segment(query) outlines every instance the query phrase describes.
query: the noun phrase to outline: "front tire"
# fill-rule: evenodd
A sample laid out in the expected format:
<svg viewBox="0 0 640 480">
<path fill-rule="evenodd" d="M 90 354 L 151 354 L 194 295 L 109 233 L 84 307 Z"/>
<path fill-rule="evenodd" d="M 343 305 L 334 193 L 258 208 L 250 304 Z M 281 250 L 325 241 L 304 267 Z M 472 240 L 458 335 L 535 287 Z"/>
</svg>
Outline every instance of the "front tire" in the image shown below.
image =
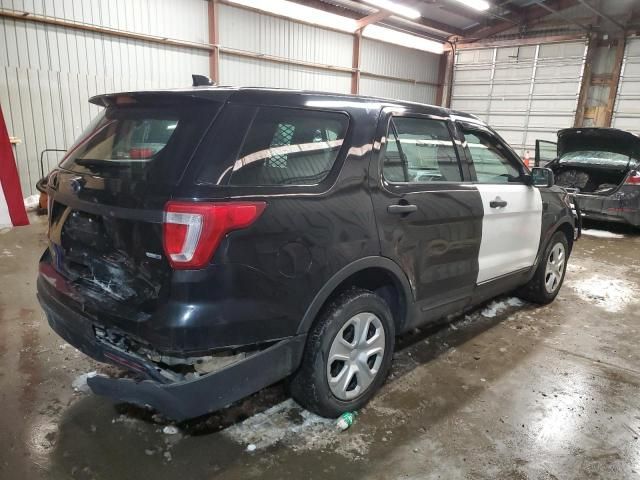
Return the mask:
<svg viewBox="0 0 640 480">
<path fill-rule="evenodd" d="M 565 276 L 567 263 L 569 256 L 569 248 L 567 238 L 564 233 L 559 231 L 554 234 L 551 239 L 546 248 L 543 256 L 532 279 L 523 287 L 518 292 L 518 296 L 526 300 L 543 305 L 551 303 L 557 295 L 562 285 Z"/>
<path fill-rule="evenodd" d="M 389 307 L 381 297 L 367 290 L 352 289 L 339 295 L 321 314 L 309 332 L 301 366 L 290 380 L 290 391 L 295 400 L 309 410 L 322 416 L 334 418 L 346 411 L 354 411 L 360 409 L 369 401 L 384 382 L 391 364 L 395 339 L 395 327 Z"/>
</svg>

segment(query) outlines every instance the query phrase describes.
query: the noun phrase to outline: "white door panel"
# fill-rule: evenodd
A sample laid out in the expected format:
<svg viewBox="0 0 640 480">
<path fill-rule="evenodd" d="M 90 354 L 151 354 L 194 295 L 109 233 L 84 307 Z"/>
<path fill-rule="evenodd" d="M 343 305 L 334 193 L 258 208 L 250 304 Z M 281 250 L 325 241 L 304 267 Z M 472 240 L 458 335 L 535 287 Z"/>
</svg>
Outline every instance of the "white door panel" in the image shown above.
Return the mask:
<svg viewBox="0 0 640 480">
<path fill-rule="evenodd" d="M 533 265 L 538 251 L 541 233 L 542 215 L 542 202 L 540 193 L 538 189 L 520 184 L 476 184 L 481 196 L 484 210 L 482 225 L 482 235 L 479 256 L 479 270 L 477 284 Z M 490 204 L 495 200 L 506 202 L 506 206 L 492 208 Z"/>
</svg>

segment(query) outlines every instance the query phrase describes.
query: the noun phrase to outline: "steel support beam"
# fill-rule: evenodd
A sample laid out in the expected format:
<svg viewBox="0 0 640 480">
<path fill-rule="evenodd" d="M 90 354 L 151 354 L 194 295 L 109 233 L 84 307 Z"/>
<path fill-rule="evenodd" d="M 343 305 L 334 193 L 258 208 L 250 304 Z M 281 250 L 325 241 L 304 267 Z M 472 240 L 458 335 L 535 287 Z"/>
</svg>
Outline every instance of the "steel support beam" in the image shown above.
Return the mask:
<svg viewBox="0 0 640 480">
<path fill-rule="evenodd" d="M 448 51 L 440 55 L 439 67 L 438 76 L 438 86 L 436 92 L 436 105 L 440 106 L 444 106 L 443 101 L 447 98 L 445 97 L 447 88 L 446 81 L 447 73 L 448 57 L 453 55 L 453 51 Z"/>
<path fill-rule="evenodd" d="M 610 16 L 606 14 L 599 9 L 594 6 L 590 5 L 586 0 L 579 0 L 582 5 L 601 18 L 611 23 L 616 26 L 619 30 L 625 31 L 625 26 Z"/>
<path fill-rule="evenodd" d="M 561 18 L 568 23 L 570 23 L 585 31 L 590 31 L 590 28 L 572 19 L 572 18 L 562 14 L 559 10 L 551 7 L 542 0 L 534 0 L 537 5 L 545 9 L 551 13 Z"/>
<path fill-rule="evenodd" d="M 578 4 L 578 0 L 552 0 L 547 2 L 544 8 L 537 2 L 530 6 L 525 11 L 525 16 L 520 18 L 520 25 L 527 25 L 540 20 L 552 14 L 549 8 L 553 9 L 554 12 L 559 12 L 563 10 L 574 6 Z M 503 32 L 514 27 L 513 23 L 503 21 L 488 27 L 480 27 L 472 29 L 465 34 L 464 39 L 469 41 L 474 40 L 480 40 Z"/>
<path fill-rule="evenodd" d="M 597 35 L 591 35 L 587 44 L 584 68 L 582 74 L 581 83 L 574 122 L 574 127 L 582 127 L 584 120 L 587 99 L 591 85 L 592 75 L 592 65 L 599 39 Z"/>
<path fill-rule="evenodd" d="M 209 51 L 214 49 L 214 45 L 186 41 L 127 31 L 91 24 L 83 23 L 41 15 L 28 12 L 0 9 L 0 18 L 10 18 L 10 19 L 64 27 L 76 30 L 92 32 L 121 38 L 137 40 L 158 44 L 198 50 Z"/>
<path fill-rule="evenodd" d="M 210 77 L 215 84 L 220 84 L 220 71 L 219 71 L 220 55 L 218 25 L 219 13 L 218 4 L 218 0 L 210 0 L 208 3 L 208 21 L 209 43 L 213 45 L 214 48 L 209 52 L 209 73 Z"/>
<path fill-rule="evenodd" d="M 377 12 L 364 17 L 357 21 L 357 29 L 359 30 L 370 24 L 376 23 L 392 15 L 389 11 L 381 10 Z"/>
<path fill-rule="evenodd" d="M 624 57 L 626 42 L 626 37 L 622 36 L 617 41 L 615 57 L 610 83 L 609 95 L 606 108 L 605 117 L 605 127 L 610 127 L 612 122 L 614 109 L 618 91 Z"/>
<path fill-rule="evenodd" d="M 579 40 L 586 40 L 587 36 L 584 34 L 573 34 L 569 35 L 549 35 L 541 37 L 517 38 L 506 40 L 493 40 L 487 39 L 473 42 L 459 41 L 456 45 L 457 49 L 473 49 L 491 47 L 504 47 L 532 45 L 563 42 Z M 448 50 L 446 43 L 445 45 L 445 50 Z"/>
<path fill-rule="evenodd" d="M 351 94 L 358 95 L 360 90 L 360 83 L 361 69 L 360 65 L 361 57 L 361 52 L 362 30 L 360 29 L 353 34 L 352 73 L 351 74 Z"/>
</svg>

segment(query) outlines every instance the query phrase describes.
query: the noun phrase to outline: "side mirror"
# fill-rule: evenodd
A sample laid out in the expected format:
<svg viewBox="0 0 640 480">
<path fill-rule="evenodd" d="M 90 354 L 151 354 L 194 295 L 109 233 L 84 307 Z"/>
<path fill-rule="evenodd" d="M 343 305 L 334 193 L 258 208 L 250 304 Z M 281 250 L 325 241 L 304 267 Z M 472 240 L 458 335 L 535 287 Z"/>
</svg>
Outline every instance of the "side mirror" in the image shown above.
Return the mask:
<svg viewBox="0 0 640 480">
<path fill-rule="evenodd" d="M 532 185 L 536 187 L 552 187 L 555 183 L 553 171 L 551 169 L 539 167 L 534 167 L 531 169 Z"/>
</svg>

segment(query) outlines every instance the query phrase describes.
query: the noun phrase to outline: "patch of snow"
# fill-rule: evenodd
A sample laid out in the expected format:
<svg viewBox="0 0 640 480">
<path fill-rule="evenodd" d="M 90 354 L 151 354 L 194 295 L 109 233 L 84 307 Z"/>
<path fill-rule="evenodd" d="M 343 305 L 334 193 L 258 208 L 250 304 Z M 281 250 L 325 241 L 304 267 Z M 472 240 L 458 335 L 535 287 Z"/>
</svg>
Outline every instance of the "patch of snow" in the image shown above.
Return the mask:
<svg viewBox="0 0 640 480">
<path fill-rule="evenodd" d="M 291 399 L 289 399 L 224 430 L 222 434 L 241 445 L 245 445 L 245 451 L 258 451 L 277 444 L 283 444 L 295 451 L 301 451 L 320 450 L 330 448 L 336 453 L 350 460 L 361 458 L 367 454 L 371 441 L 371 435 L 352 431 L 338 433 L 335 428 L 335 420 L 321 417 L 303 409 Z M 255 446 L 255 450 L 248 450 L 251 445 Z M 336 439 L 339 434 L 341 439 Z"/>
<path fill-rule="evenodd" d="M 256 450 L 256 448 L 257 448 L 255 444 L 249 444 L 246 448 L 247 452 L 252 452 Z"/>
<path fill-rule="evenodd" d="M 574 263 L 569 263 L 566 268 L 567 273 L 578 273 L 587 271 L 587 268 L 576 264 Z"/>
<path fill-rule="evenodd" d="M 5 248 L 4 248 L 0 254 L 0 258 L 7 257 L 12 257 L 15 255 L 11 251 Z"/>
<path fill-rule="evenodd" d="M 71 385 L 75 392 L 88 393 L 90 389 L 87 383 L 87 379 L 93 377 L 97 375 L 96 370 L 91 372 L 85 373 L 78 376 L 74 379 Z"/>
<path fill-rule="evenodd" d="M 625 309 L 628 304 L 633 301 L 635 293 L 634 284 L 621 279 L 608 277 L 597 274 L 589 277 L 576 279 L 569 282 L 569 286 L 584 300 L 613 313 L 619 312 Z"/>
<path fill-rule="evenodd" d="M 524 305 L 523 301 L 516 297 L 509 297 L 509 298 L 497 301 L 493 301 L 484 308 L 480 313 L 483 316 L 489 318 L 493 318 L 507 310 L 512 307 L 520 307 Z"/>
<path fill-rule="evenodd" d="M 242 444 L 252 444 L 258 449 L 263 449 L 300 434 L 303 441 L 319 436 L 333 436 L 334 432 L 333 425 L 334 421 L 318 416 L 299 407 L 291 398 L 224 430 L 225 435 Z M 291 417 L 297 408 L 301 422 L 294 422 Z"/>
<path fill-rule="evenodd" d="M 624 238 L 624 235 L 602 230 L 592 229 L 583 229 L 582 234 L 595 237 L 602 238 L 608 238 L 615 239 Z"/>
<path fill-rule="evenodd" d="M 114 424 L 122 424 L 132 426 L 136 426 L 136 427 L 142 424 L 141 420 L 137 419 L 138 418 L 128 416 L 124 414 L 121 414 L 117 417 L 112 419 L 111 423 Z"/>
<path fill-rule="evenodd" d="M 164 434 L 170 435 L 174 435 L 179 433 L 179 429 L 176 427 L 172 425 L 167 425 L 162 430 Z"/>
<path fill-rule="evenodd" d="M 24 199 L 24 205 L 26 210 L 28 211 L 32 211 L 37 209 L 39 205 L 39 200 L 40 196 L 41 195 L 37 194 L 36 195 L 32 195 L 25 198 Z"/>
</svg>

